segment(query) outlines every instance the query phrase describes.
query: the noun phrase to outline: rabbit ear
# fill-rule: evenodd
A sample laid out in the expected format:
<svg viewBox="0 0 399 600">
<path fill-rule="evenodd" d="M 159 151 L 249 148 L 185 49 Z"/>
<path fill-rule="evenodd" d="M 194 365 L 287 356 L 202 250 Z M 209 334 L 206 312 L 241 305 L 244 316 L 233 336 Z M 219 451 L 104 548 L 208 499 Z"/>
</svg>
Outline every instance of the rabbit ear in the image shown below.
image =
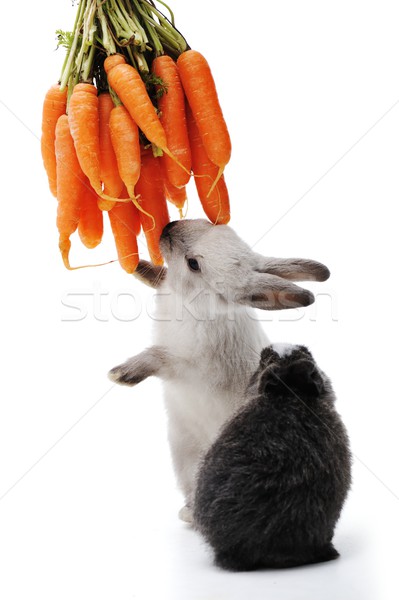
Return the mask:
<svg viewBox="0 0 399 600">
<path fill-rule="evenodd" d="M 300 395 L 301 399 L 309 399 L 317 398 L 322 392 L 324 387 L 323 380 L 314 362 L 305 358 L 290 363 L 282 364 L 274 364 L 265 369 L 260 382 L 259 389 L 260 394 L 270 390 L 280 390 L 286 397 L 289 392 L 295 395 Z"/>
<path fill-rule="evenodd" d="M 297 258 L 267 258 L 257 253 L 258 263 L 255 270 L 264 273 L 268 273 L 292 281 L 324 281 L 328 279 L 330 275 L 328 268 L 321 263 L 312 260 Z"/>
<path fill-rule="evenodd" d="M 236 297 L 236 302 L 246 305 L 266 310 L 278 310 L 308 306 L 314 302 L 314 297 L 311 292 L 274 275 L 258 273 L 254 273 L 243 284 L 242 288 Z"/>
</svg>

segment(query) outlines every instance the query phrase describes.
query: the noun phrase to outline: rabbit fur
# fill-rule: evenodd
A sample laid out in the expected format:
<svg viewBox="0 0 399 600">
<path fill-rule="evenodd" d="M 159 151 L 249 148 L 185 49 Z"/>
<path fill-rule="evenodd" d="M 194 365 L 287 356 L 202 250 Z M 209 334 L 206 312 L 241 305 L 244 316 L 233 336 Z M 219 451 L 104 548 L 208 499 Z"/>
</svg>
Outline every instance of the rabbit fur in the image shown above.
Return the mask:
<svg viewBox="0 0 399 600">
<path fill-rule="evenodd" d="M 205 219 L 172 221 L 164 229 L 159 243 L 168 267 L 159 267 L 145 261 L 140 261 L 135 275 L 145 283 L 156 289 L 156 315 L 154 319 L 154 345 L 112 369 L 108 376 L 115 382 L 127 385 L 135 385 L 150 376 L 158 376 L 163 380 L 164 398 L 168 416 L 168 434 L 174 468 L 179 486 L 185 496 L 185 505 L 180 515 L 183 520 L 191 521 L 197 471 L 201 458 L 215 440 L 222 426 L 245 402 L 248 381 L 258 365 L 260 353 L 269 342 L 256 316 L 254 309 L 276 310 L 307 306 L 315 300 L 313 294 L 292 282 L 306 280 L 325 281 L 330 273 L 325 266 L 312 260 L 267 258 L 255 252 L 227 225 L 214 226 Z"/>
<path fill-rule="evenodd" d="M 295 566 L 334 559 L 339 555 L 332 543 L 334 529 L 350 486 L 351 478 L 351 457 L 346 430 L 334 406 L 335 398 L 329 378 L 317 367 L 307 347 L 274 345 L 263 349 L 259 366 L 249 384 L 245 406 L 224 426 L 205 456 L 199 469 L 194 504 L 194 524 L 213 548 L 216 564 L 225 569 L 237 571 Z"/>
</svg>

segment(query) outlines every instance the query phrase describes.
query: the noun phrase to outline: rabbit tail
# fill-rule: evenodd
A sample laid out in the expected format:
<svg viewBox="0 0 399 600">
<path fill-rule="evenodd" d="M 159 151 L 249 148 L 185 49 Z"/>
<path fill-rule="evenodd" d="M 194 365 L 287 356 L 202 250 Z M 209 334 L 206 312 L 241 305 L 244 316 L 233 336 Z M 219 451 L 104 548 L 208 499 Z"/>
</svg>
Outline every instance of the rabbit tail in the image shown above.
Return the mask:
<svg viewBox="0 0 399 600">
<path fill-rule="evenodd" d="M 244 551 L 237 548 L 232 548 L 215 553 L 215 564 L 223 569 L 231 571 L 250 571 L 262 569 L 276 569 L 289 568 L 330 561 L 339 557 L 339 554 L 331 542 L 323 546 L 317 547 L 299 549 L 294 553 L 278 552 L 262 555 L 257 552 L 249 553 L 247 549 Z"/>
</svg>

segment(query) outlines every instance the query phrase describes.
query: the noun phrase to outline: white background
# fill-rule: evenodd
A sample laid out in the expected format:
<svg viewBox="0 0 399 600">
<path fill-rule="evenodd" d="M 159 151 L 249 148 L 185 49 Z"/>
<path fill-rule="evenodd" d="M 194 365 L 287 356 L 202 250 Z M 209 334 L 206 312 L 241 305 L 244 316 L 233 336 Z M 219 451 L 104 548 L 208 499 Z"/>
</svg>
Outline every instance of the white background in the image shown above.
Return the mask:
<svg viewBox="0 0 399 600">
<path fill-rule="evenodd" d="M 393 1 L 259 1 L 171 0 L 177 23 L 192 46 L 205 54 L 212 66 L 233 144 L 233 157 L 225 172 L 231 195 L 232 225 L 247 242 L 266 255 L 311 257 L 328 264 L 332 274 L 329 282 L 311 286 L 317 297 L 316 304 L 305 311 L 260 314 L 271 340 L 307 343 L 324 370 L 332 377 L 338 397 L 338 407 L 350 432 L 354 457 L 354 484 L 334 539 L 342 557 L 334 563 L 289 571 L 234 575 L 218 572 L 201 540 L 176 519 L 181 502 L 170 466 L 160 382 L 150 379 L 134 390 L 113 386 L 106 376 L 109 368 L 150 344 L 152 292 L 124 273 L 117 263 L 101 268 L 67 272 L 58 254 L 55 222 L 56 202 L 49 192 L 41 160 L 39 142 L 42 101 L 47 88 L 58 79 L 64 51 L 55 52 L 55 29 L 71 29 L 76 11 L 68 0 L 21 1 L 2 8 L 0 100 L 1 188 L 1 320 L 2 362 L 0 421 L 0 594 L 3 599 L 118 599 L 217 600 L 246 598 L 389 599 L 397 596 L 398 472 L 397 409 L 397 206 L 399 202 L 399 44 L 397 3 Z M 80 264 L 116 258 L 108 226 L 101 248 L 88 252 L 74 239 L 71 263 Z M 202 216 L 194 190 L 190 189 L 189 217 Z"/>
</svg>

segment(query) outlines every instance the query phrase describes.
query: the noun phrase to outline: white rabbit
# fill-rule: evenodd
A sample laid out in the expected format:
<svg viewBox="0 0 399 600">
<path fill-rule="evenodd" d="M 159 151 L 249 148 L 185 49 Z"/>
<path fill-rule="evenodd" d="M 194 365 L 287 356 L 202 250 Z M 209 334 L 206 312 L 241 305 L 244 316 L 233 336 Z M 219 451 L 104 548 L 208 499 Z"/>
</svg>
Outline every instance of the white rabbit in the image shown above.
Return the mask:
<svg viewBox="0 0 399 600">
<path fill-rule="evenodd" d="M 185 506 L 180 512 L 181 519 L 191 522 L 197 471 L 201 458 L 216 438 L 221 427 L 243 404 L 248 383 L 253 372 L 257 369 L 262 348 L 270 344 L 252 308 L 273 310 L 307 306 L 314 301 L 314 294 L 290 282 L 307 280 L 324 281 L 329 277 L 329 270 L 323 265 L 312 260 L 266 258 L 254 252 L 228 225 L 215 226 L 204 220 L 182 220 L 169 223 L 161 235 L 161 249 L 169 268 L 157 267 L 145 261 L 140 261 L 136 274 L 141 280 L 157 289 L 154 334 L 154 345 L 111 370 L 108 376 L 119 384 L 134 385 L 152 375 L 158 376 L 163 380 L 165 401 L 168 417 L 169 439 L 174 467 L 178 483 L 185 497 Z"/>
</svg>

